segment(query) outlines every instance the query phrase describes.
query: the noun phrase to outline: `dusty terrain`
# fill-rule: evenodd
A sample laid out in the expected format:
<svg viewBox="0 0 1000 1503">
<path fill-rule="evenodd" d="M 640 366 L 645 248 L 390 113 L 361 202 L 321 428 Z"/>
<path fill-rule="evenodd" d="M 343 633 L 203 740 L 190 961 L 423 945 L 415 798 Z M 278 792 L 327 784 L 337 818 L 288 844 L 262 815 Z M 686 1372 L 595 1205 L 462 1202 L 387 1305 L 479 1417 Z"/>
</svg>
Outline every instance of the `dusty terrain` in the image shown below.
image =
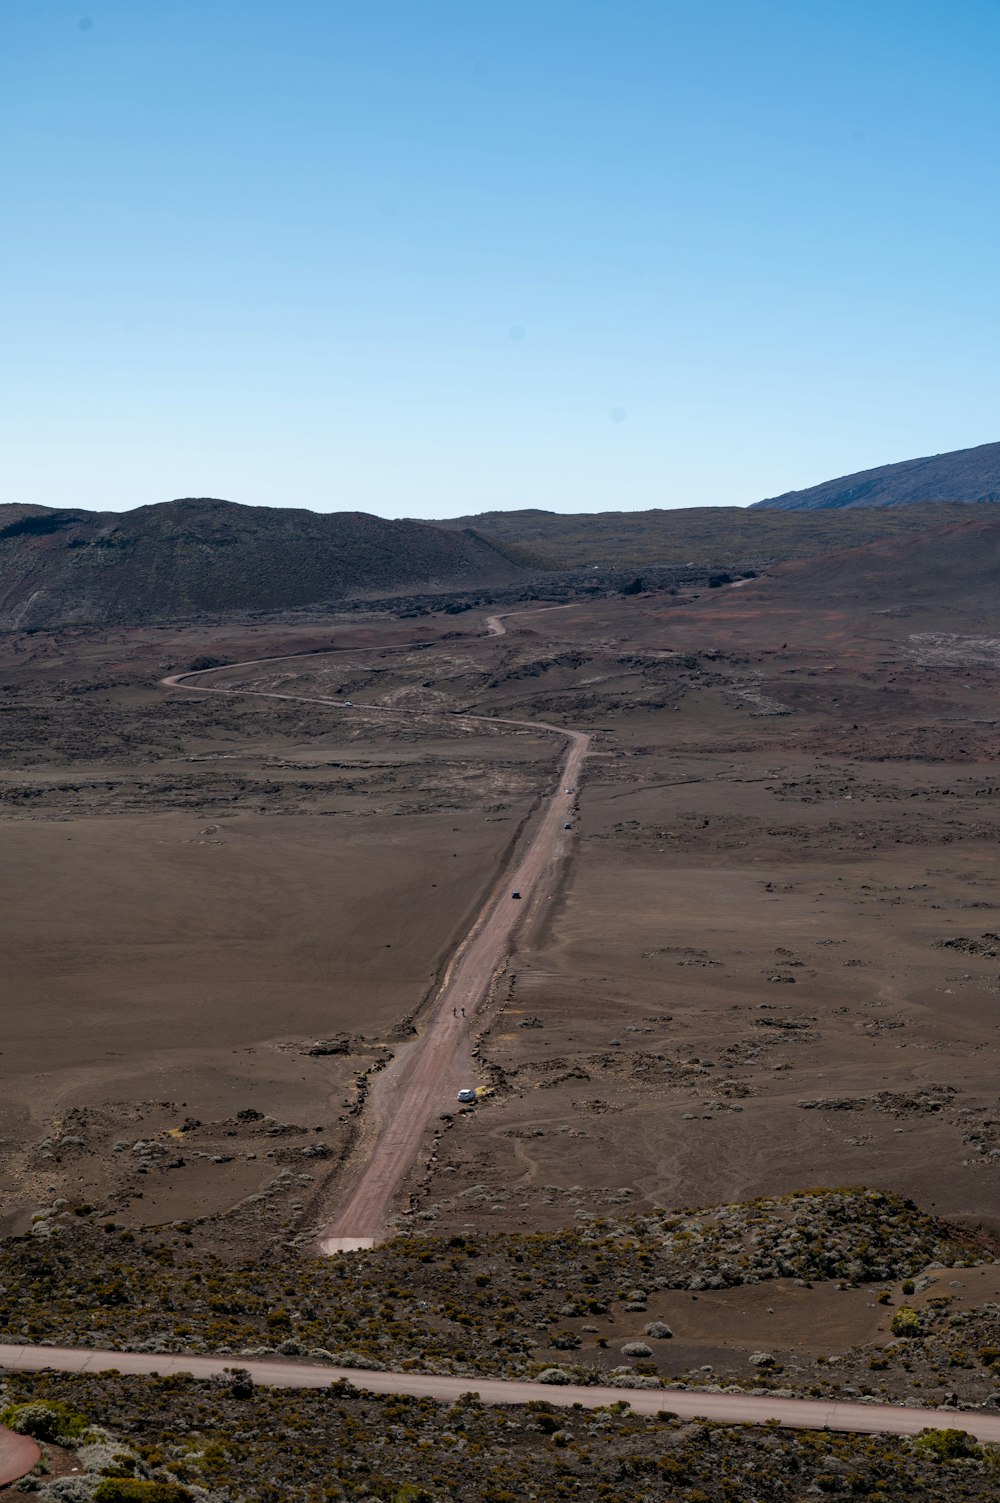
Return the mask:
<svg viewBox="0 0 1000 1503">
<path fill-rule="evenodd" d="M 6 731 L 0 793 L 8 993 L 17 1004 L 4 1047 L 4 1218 L 9 1231 L 59 1202 L 129 1224 L 183 1222 L 209 1243 L 312 1239 L 336 1212 L 372 1079 L 421 1022 L 442 967 L 555 781 L 558 738 L 455 714 L 553 722 L 593 733 L 586 777 L 571 801 L 572 853 L 560 889 L 522 932 L 487 1013 L 470 1032 L 486 1094 L 474 1111 L 453 1113 L 452 1089 L 398 1209 L 402 1222 L 433 1231 L 552 1227 L 615 1209 L 702 1204 L 820 1184 L 862 1183 L 904 1193 L 966 1225 L 993 1224 L 1000 1139 L 995 1086 L 1000 904 L 996 867 L 996 650 L 987 575 L 972 568 L 985 540 L 958 526 L 947 546 L 967 549 L 972 589 L 956 591 L 962 563 L 952 558 L 936 600 L 926 547 L 909 567 L 902 543 L 881 592 L 837 598 L 837 562 L 791 566 L 738 587 L 609 598 L 509 619 L 505 638 L 486 637 L 483 618 L 300 618 L 293 624 L 9 634 L 3 639 Z M 157 686 L 167 672 L 298 653 L 213 676 L 245 694 L 200 698 Z"/>
<path fill-rule="evenodd" d="M 295 1163 L 295 1204 L 339 1161 L 357 1125 L 368 1071 L 386 1062 L 390 1045 L 412 1032 L 412 1022 L 554 767 L 552 737 L 465 730 L 441 716 L 418 722 L 267 701 L 195 700 L 157 688 L 156 670 L 202 662 L 199 640 L 177 642 L 139 634 L 64 639 L 15 638 L 9 658 L 4 770 L 1 775 L 4 970 L 9 1018 L 3 1053 L 3 1215 L 7 1230 L 23 1229 L 40 1197 L 63 1196 L 145 1222 L 210 1215 L 269 1189 L 279 1166 Z M 312 646 L 315 630 L 288 641 L 245 634 L 250 650 Z"/>
<path fill-rule="evenodd" d="M 6 634 L 0 641 L 4 732 L 0 773 L 0 914 L 6 963 L 2 1191 L 3 1242 L 0 1328 L 9 1340 L 319 1361 L 476 1379 L 490 1374 L 553 1381 L 722 1394 L 743 1415 L 747 1395 L 913 1404 L 941 1411 L 941 1428 L 919 1448 L 785 1437 L 774 1451 L 767 1495 L 857 1491 L 876 1497 L 990 1495 L 996 1457 L 948 1434 L 997 1408 L 1000 1353 L 995 1176 L 1000 1150 L 996 1073 L 1000 955 L 997 825 L 993 523 L 953 525 L 930 544 L 895 541 L 729 585 L 636 590 L 508 616 L 506 636 L 486 634 L 487 611 L 403 616 L 383 610 L 215 625 Z M 141 1467 L 178 1503 L 206 1481 L 219 1497 L 398 1496 L 521 1496 L 542 1477 L 554 1495 L 634 1495 L 733 1498 L 746 1469 L 771 1466 L 739 1435 L 694 1424 L 643 1440 L 638 1417 L 550 1420 L 493 1448 L 477 1432 L 474 1467 L 424 1464 L 433 1435 L 462 1450 L 464 1419 L 425 1398 L 382 1400 L 407 1427 L 383 1474 L 356 1456 L 350 1394 L 332 1444 L 312 1435 L 307 1403 L 231 1396 L 219 1431 L 190 1380 L 43 1376 L 8 1378 L 5 1400 L 69 1399 L 134 1436 Z M 465 1052 L 478 1103 L 457 1109 L 454 1078 L 422 1081 L 427 1125 L 389 1220 L 407 1235 L 346 1259 L 313 1256 L 392 1119 L 397 1071 L 433 1033 L 436 1017 Z M 546 866 L 477 1015 L 434 1008 L 457 948 L 531 851 L 556 794 L 566 802 L 558 863 Z M 582 776 L 563 787 L 564 739 L 526 720 L 591 737 Z M 219 664 L 220 695 L 192 695 L 161 680 Z M 304 1438 L 295 1478 L 266 1443 L 276 1423 Z M 80 1460 L 47 1444 L 49 1475 L 70 1477 Z M 790 1196 L 807 1186 L 854 1184 L 868 1192 Z"/>
<path fill-rule="evenodd" d="M 969 1224 L 995 1216 L 994 1174 L 1000 1154 L 995 1083 L 1000 946 L 995 838 L 997 724 L 990 714 L 996 655 L 976 597 L 907 613 L 905 602 L 816 610 L 773 580 L 678 606 L 653 599 L 601 604 L 516 624 L 511 649 L 526 661 L 491 690 L 491 702 L 598 728 L 578 811 L 572 872 L 550 916 L 520 948 L 505 979 L 504 1008 L 483 1037 L 483 1059 L 496 1092 L 489 1105 L 447 1131 L 415 1201 L 418 1217 L 442 1231 L 470 1224 L 550 1226 L 616 1202 L 683 1205 L 848 1181 L 896 1189 Z"/>
</svg>

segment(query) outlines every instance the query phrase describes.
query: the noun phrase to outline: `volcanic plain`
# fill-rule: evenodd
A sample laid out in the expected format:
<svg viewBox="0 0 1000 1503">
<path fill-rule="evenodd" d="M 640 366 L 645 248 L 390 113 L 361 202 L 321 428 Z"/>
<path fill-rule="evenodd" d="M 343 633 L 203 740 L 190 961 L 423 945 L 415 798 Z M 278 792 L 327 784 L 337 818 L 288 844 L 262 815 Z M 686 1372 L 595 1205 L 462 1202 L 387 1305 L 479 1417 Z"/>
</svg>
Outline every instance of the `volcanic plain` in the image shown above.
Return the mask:
<svg viewBox="0 0 1000 1503">
<path fill-rule="evenodd" d="M 583 781 L 567 808 L 571 852 L 535 921 L 522 929 L 485 1014 L 470 1023 L 470 1083 L 489 1089 L 473 1112 L 443 1102 L 398 1211 L 400 1224 L 444 1230 L 552 1227 L 614 1206 L 695 1205 L 846 1182 L 901 1192 L 955 1221 L 990 1222 L 1000 1137 L 995 1087 L 1000 972 L 995 687 L 999 655 L 983 590 L 928 600 L 925 544 L 904 537 L 881 590 L 838 591 L 836 561 L 787 565 L 737 587 L 596 597 L 554 612 L 520 606 L 503 637 L 488 637 L 478 612 L 401 621 L 384 612 L 224 625 L 5 634 L 1 917 L 10 1015 L 3 1048 L 4 1227 L 17 1232 L 54 1199 L 147 1225 L 190 1220 L 211 1241 L 263 1214 L 305 1242 L 335 1204 L 340 1173 L 357 1144 L 368 1079 L 417 1028 L 448 958 L 555 780 L 560 738 L 485 721 L 542 720 L 595 733 Z M 237 693 L 206 695 L 160 685 L 167 673 L 237 662 L 199 680 Z M 956 527 L 948 547 L 982 552 L 982 538 Z"/>
</svg>

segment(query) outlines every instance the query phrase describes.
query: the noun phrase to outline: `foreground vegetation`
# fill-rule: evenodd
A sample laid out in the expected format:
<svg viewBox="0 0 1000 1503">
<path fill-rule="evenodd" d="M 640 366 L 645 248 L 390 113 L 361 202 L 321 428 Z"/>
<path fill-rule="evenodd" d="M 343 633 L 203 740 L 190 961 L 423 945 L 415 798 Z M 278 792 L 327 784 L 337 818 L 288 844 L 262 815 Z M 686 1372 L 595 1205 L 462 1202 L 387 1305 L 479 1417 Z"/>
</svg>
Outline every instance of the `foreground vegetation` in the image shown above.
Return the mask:
<svg viewBox="0 0 1000 1503">
<path fill-rule="evenodd" d="M 1000 1483 L 1000 1453 L 951 1428 L 928 1432 L 914 1441 L 733 1427 L 636 1416 L 625 1403 L 592 1411 L 535 1404 L 521 1408 L 486 1407 L 470 1395 L 450 1406 L 419 1398 L 368 1396 L 339 1383 L 326 1390 L 292 1391 L 257 1389 L 236 1371 L 227 1379 L 196 1381 L 183 1374 L 167 1378 L 8 1374 L 2 1389 L 9 1419 L 29 1406 L 40 1423 L 52 1405 L 77 1433 L 66 1437 L 87 1469 L 84 1474 L 26 1479 L 42 1503 L 191 1503 L 332 1503 L 350 1499 L 374 1503 L 523 1503 L 533 1500 L 594 1499 L 604 1503 L 760 1503 L 829 1495 L 895 1503 L 917 1497 L 929 1503 L 987 1499 Z M 55 1469 L 64 1459 L 47 1447 L 45 1465 Z M 84 1417 L 108 1428 L 79 1431 Z"/>
<path fill-rule="evenodd" d="M 658 1418 L 638 1417 L 624 1402 L 593 1411 L 540 1404 L 518 1409 L 483 1406 L 471 1393 L 453 1405 L 409 1397 L 367 1395 L 340 1380 L 321 1390 L 256 1389 L 239 1359 L 271 1352 L 358 1367 L 381 1366 L 469 1374 L 532 1375 L 655 1387 L 660 1380 L 648 1346 L 628 1343 L 587 1364 L 578 1333 L 634 1323 L 653 1338 L 670 1333 L 642 1312 L 657 1291 L 717 1289 L 781 1279 L 874 1285 L 989 1259 L 991 1249 L 963 1238 L 901 1198 L 861 1189 L 815 1191 L 698 1211 L 634 1214 L 537 1235 L 410 1236 L 363 1254 L 313 1261 L 285 1252 L 238 1262 L 196 1249 L 185 1224 L 137 1234 L 65 1207 L 45 1217 L 34 1234 L 0 1246 L 0 1340 L 231 1354 L 233 1366 L 224 1378 L 6 1373 L 0 1386 L 0 1420 L 43 1443 L 43 1470 L 11 1490 L 69 1503 L 483 1503 L 582 1498 L 608 1503 L 748 1503 L 838 1494 L 883 1503 L 990 1498 L 1000 1482 L 1000 1455 L 962 1432 L 959 1402 L 988 1403 L 1000 1375 L 1000 1307 L 950 1312 L 951 1295 L 922 1301 L 918 1280 L 894 1308 L 892 1340 L 832 1358 L 787 1365 L 761 1352 L 743 1386 L 832 1395 L 906 1393 L 942 1407 L 942 1426 L 912 1442 L 682 1422 L 669 1414 L 669 1391 Z M 683 1376 L 686 1387 L 718 1387 L 718 1374 L 702 1369 Z"/>
<path fill-rule="evenodd" d="M 525 1377 L 550 1364 L 536 1355 L 540 1348 L 581 1345 L 566 1323 L 642 1308 L 653 1290 L 724 1288 L 781 1277 L 854 1283 L 905 1278 L 935 1261 L 948 1265 L 984 1255 L 957 1240 L 947 1228 L 898 1197 L 862 1189 L 808 1193 L 678 1214 L 658 1212 L 614 1220 L 594 1219 L 556 1233 L 401 1237 L 368 1253 L 301 1261 L 285 1253 L 239 1264 L 193 1250 L 183 1226 L 137 1235 L 109 1223 L 95 1227 L 70 1212 L 46 1220 L 44 1234 L 8 1241 L 0 1251 L 0 1335 L 5 1341 L 54 1341 L 146 1351 L 208 1351 L 239 1355 L 304 1355 L 348 1366 L 403 1367 L 430 1371 Z"/>
</svg>

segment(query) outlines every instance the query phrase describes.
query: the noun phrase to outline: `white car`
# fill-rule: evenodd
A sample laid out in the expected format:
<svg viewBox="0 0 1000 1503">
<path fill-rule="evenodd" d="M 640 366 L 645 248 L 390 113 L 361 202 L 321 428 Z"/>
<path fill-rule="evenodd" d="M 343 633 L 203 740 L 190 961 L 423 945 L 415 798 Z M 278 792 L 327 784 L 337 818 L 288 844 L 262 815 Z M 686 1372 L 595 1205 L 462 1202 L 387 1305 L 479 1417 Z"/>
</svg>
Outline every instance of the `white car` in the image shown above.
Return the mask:
<svg viewBox="0 0 1000 1503">
<path fill-rule="evenodd" d="M 458 1102 L 466 1104 L 477 1101 L 477 1093 L 475 1089 L 471 1088 L 463 1088 L 458 1091 L 457 1096 Z"/>
</svg>

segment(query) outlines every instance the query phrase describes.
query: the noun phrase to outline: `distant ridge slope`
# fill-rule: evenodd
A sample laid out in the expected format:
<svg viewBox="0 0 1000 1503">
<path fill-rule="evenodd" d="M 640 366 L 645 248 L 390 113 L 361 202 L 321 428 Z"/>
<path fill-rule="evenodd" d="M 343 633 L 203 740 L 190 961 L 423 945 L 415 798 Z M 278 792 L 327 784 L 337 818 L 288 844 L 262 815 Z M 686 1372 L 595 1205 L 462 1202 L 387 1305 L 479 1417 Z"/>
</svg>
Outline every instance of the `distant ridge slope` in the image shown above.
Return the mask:
<svg viewBox="0 0 1000 1503">
<path fill-rule="evenodd" d="M 926 531 L 967 517 L 967 506 L 937 503 L 889 508 L 855 508 L 789 512 L 741 507 L 719 507 L 570 514 L 524 509 L 462 517 L 440 523 L 448 529 L 471 529 L 534 569 L 643 571 L 651 567 L 692 565 L 727 571 L 766 567 L 791 558 L 802 558 L 863 544 L 888 535 Z"/>
<path fill-rule="evenodd" d="M 464 588 L 505 582 L 519 577 L 521 569 L 499 546 L 464 528 L 458 532 L 415 521 L 391 521 L 359 512 L 320 514 L 301 509 L 253 507 L 205 498 L 176 500 L 119 514 L 8 505 L 0 508 L 0 628 L 47 627 L 78 623 L 133 622 L 247 611 L 270 611 L 331 602 L 361 594 L 411 589 Z"/>
<path fill-rule="evenodd" d="M 878 618 L 878 633 L 989 633 L 977 639 L 983 651 L 994 655 L 997 581 L 1000 576 L 1000 517 L 994 507 L 922 533 L 898 534 L 856 547 L 784 563 L 737 593 L 726 592 L 722 605 L 733 612 L 770 608 L 841 617 L 846 621 Z M 709 608 L 719 609 L 718 599 Z"/>
<path fill-rule="evenodd" d="M 810 511 L 838 508 L 887 507 L 933 502 L 969 503 L 1000 502 L 1000 442 L 904 461 L 860 472 L 757 502 L 750 509 Z"/>
</svg>

